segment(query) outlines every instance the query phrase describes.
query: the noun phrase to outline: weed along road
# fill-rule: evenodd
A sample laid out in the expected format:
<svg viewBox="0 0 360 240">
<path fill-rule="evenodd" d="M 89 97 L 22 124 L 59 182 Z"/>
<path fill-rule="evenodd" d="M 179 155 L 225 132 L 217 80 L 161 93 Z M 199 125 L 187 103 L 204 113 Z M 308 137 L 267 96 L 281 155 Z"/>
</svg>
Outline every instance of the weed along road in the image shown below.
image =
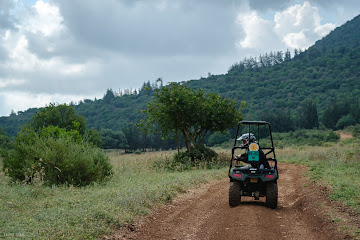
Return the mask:
<svg viewBox="0 0 360 240">
<path fill-rule="evenodd" d="M 282 239 L 318 239 L 352 239 L 349 235 L 338 233 L 335 229 L 335 223 L 329 220 L 326 211 L 327 202 L 323 192 L 318 189 L 303 175 L 306 171 L 305 167 L 289 164 L 279 164 L 280 177 L 278 181 L 279 191 L 279 203 L 277 209 L 266 208 L 264 199 L 257 201 L 247 197 L 242 197 L 242 204 L 233 208 L 229 207 L 228 198 L 229 180 L 225 179 L 207 184 L 181 195 L 170 203 L 157 209 L 116 234 L 111 239 L 225 239 L 265 239 L 269 240 Z"/>
</svg>

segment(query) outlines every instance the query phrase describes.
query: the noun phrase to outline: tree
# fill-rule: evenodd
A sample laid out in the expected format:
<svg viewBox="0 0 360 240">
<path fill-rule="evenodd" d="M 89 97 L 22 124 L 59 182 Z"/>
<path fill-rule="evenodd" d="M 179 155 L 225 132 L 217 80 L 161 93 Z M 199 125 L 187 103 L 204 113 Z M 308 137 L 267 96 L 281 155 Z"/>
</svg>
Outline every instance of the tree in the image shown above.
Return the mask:
<svg viewBox="0 0 360 240">
<path fill-rule="evenodd" d="M 163 137 L 167 138 L 169 135 L 176 136 L 179 132 L 183 135 L 186 148 L 189 153 L 191 146 L 201 145 L 204 137 L 208 132 L 222 131 L 236 124 L 242 117 L 241 112 L 237 109 L 236 102 L 212 93 L 206 94 L 200 89 L 196 91 L 183 84 L 171 83 L 171 84 L 159 90 L 155 93 L 155 99 L 148 104 L 147 110 L 145 110 L 146 116 L 142 121 L 140 125 L 145 129 L 150 129 L 157 123 L 161 131 Z"/>
<path fill-rule="evenodd" d="M 217 144 L 221 144 L 230 140 L 228 139 L 231 139 L 230 132 L 228 131 L 224 131 L 226 132 L 215 132 L 211 134 L 207 141 L 207 143 L 209 146 L 213 146 Z"/>
<path fill-rule="evenodd" d="M 13 143 L 12 143 L 11 139 L 10 139 L 5 131 L 1 128 L 0 129 L 0 156 L 4 155 L 3 154 L 3 151 L 11 148 Z"/>
<path fill-rule="evenodd" d="M 270 110 L 266 110 L 261 114 L 260 115 L 260 119 L 266 121 L 270 123 L 273 131 L 276 132 L 286 132 L 294 130 L 294 124 L 289 110 L 287 109 L 274 109 Z"/>
<path fill-rule="evenodd" d="M 45 185 L 62 184 L 70 184 L 76 186 L 83 186 L 89 184 L 94 181 L 102 181 L 112 174 L 112 168 L 108 158 L 100 149 L 95 146 L 99 140 L 95 130 L 86 131 L 84 118 L 75 114 L 73 106 L 51 104 L 33 116 L 29 124 L 25 125 L 17 134 L 13 148 L 5 152 L 3 162 L 3 170 L 11 179 L 31 183 L 35 178 L 39 178 Z"/>
<path fill-rule="evenodd" d="M 115 97 L 114 93 L 112 89 L 107 89 L 107 91 L 103 98 L 104 102 L 109 104 Z"/>
<path fill-rule="evenodd" d="M 37 131 L 41 130 L 43 127 L 52 126 L 57 126 L 66 129 L 66 131 L 77 130 L 82 136 L 85 132 L 86 128 L 86 122 L 85 118 L 81 116 L 76 114 L 75 107 L 64 104 L 57 105 L 51 102 L 49 105 L 33 116 L 33 117 L 30 121 L 30 126 Z"/>
<path fill-rule="evenodd" d="M 319 126 L 317 109 L 316 104 L 312 99 L 306 99 L 301 107 L 300 111 L 299 122 L 299 126 L 304 128 L 307 129 L 311 129 L 315 127 L 318 128 Z"/>
<path fill-rule="evenodd" d="M 103 146 L 104 149 L 124 149 L 129 147 L 125 135 L 122 131 L 114 131 L 110 129 L 103 129 L 102 131 L 101 129 L 101 134 Z"/>
</svg>

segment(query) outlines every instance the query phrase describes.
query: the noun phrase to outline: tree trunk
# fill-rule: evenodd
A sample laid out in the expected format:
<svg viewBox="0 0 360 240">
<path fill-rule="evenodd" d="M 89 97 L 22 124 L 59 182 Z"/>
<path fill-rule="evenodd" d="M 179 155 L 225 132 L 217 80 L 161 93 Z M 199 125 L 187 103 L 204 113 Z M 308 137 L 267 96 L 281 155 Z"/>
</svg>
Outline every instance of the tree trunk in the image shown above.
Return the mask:
<svg viewBox="0 0 360 240">
<path fill-rule="evenodd" d="M 190 152 L 191 145 L 190 144 L 190 140 L 188 134 L 187 135 L 185 130 L 182 130 L 184 138 L 185 143 L 187 150 L 187 152 Z"/>
</svg>

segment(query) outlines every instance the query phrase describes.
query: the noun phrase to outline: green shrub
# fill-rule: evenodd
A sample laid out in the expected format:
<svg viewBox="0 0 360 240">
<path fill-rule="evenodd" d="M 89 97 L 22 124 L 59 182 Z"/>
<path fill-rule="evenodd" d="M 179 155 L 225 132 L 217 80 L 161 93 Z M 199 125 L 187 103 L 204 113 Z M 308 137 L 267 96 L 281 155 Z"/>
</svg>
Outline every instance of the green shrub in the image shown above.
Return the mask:
<svg viewBox="0 0 360 240">
<path fill-rule="evenodd" d="M 346 127 L 347 132 L 349 132 L 356 138 L 360 137 L 360 124 L 356 124 L 358 125 L 350 126 L 347 128 Z"/>
<path fill-rule="evenodd" d="M 26 127 L 20 131 L 15 139 L 15 146 L 5 154 L 3 161 L 3 170 L 12 179 L 29 183 L 38 178 L 46 185 L 50 185 L 67 184 L 77 186 L 83 186 L 95 181 L 102 181 L 113 172 L 109 160 L 101 150 L 89 144 L 74 137 L 73 133 L 65 134 L 68 132 L 60 130 L 56 127 L 52 129 L 59 133 L 56 137 L 49 128 L 38 135 L 32 128 Z"/>
<path fill-rule="evenodd" d="M 195 147 L 191 147 L 191 152 L 185 152 L 175 153 L 172 159 L 170 158 L 160 159 L 154 162 L 153 167 L 158 170 L 171 171 L 184 171 L 196 169 L 216 169 L 220 168 L 229 164 L 230 156 L 224 153 L 220 153 L 218 154 L 213 150 L 202 145 L 198 145 Z"/>
<path fill-rule="evenodd" d="M 187 161 L 185 160 L 180 160 L 190 158 L 192 162 L 193 161 L 207 161 L 209 162 L 217 158 L 217 153 L 213 150 L 204 146 L 205 145 L 199 144 L 191 147 L 189 152 L 184 152 L 180 153 L 177 157 L 175 154 L 175 158 L 179 158 L 179 161 Z"/>
<path fill-rule="evenodd" d="M 138 149 L 133 153 L 138 155 L 142 154 L 141 150 Z"/>
<path fill-rule="evenodd" d="M 350 114 L 347 115 L 342 117 L 338 120 L 338 121 L 336 125 L 336 128 L 339 129 L 343 129 L 344 127 L 353 125 L 357 123 L 356 119 Z"/>
<path fill-rule="evenodd" d="M 275 147 L 279 146 L 281 148 L 288 146 L 296 145 L 298 146 L 302 145 L 321 146 L 327 142 L 338 142 L 340 138 L 340 136 L 332 131 L 333 130 L 306 130 L 302 129 L 293 132 L 285 133 L 274 133 L 273 136 Z"/>
</svg>

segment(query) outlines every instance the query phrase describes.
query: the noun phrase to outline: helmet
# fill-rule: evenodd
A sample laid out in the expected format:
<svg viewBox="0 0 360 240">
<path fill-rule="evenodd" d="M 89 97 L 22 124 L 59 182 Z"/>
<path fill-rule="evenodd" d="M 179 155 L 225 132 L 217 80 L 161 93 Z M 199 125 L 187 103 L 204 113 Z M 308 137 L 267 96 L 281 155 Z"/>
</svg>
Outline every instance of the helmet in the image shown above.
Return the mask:
<svg viewBox="0 0 360 240">
<path fill-rule="evenodd" d="M 244 134 L 236 140 L 239 140 L 237 141 L 241 140 L 245 140 L 249 142 L 250 143 L 255 141 L 256 139 L 254 134 L 250 133 L 246 133 Z"/>
</svg>

